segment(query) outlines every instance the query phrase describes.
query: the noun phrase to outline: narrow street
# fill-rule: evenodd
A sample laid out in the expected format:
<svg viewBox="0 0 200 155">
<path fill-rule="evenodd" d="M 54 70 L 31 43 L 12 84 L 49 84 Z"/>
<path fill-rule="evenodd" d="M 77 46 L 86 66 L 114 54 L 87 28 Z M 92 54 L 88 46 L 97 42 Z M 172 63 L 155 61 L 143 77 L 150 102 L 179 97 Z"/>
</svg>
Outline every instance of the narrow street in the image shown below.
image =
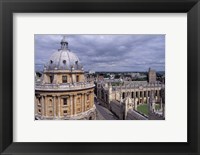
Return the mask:
<svg viewBox="0 0 200 155">
<path fill-rule="evenodd" d="M 97 120 L 117 120 L 118 119 L 111 111 L 104 107 L 100 104 L 99 103 L 95 98 L 95 102 L 97 113 Z"/>
</svg>

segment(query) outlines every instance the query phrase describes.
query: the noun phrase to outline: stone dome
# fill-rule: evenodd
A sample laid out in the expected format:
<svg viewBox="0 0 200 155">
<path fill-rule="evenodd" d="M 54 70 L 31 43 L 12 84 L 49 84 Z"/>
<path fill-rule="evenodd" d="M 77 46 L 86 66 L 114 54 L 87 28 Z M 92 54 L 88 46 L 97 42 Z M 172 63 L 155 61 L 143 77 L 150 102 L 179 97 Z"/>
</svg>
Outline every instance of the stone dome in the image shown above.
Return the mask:
<svg viewBox="0 0 200 155">
<path fill-rule="evenodd" d="M 83 66 L 81 64 L 79 59 L 75 53 L 71 52 L 68 48 L 68 43 L 64 37 L 61 41 L 61 49 L 60 49 L 52 54 L 49 59 L 45 66 L 47 70 L 83 70 Z"/>
</svg>

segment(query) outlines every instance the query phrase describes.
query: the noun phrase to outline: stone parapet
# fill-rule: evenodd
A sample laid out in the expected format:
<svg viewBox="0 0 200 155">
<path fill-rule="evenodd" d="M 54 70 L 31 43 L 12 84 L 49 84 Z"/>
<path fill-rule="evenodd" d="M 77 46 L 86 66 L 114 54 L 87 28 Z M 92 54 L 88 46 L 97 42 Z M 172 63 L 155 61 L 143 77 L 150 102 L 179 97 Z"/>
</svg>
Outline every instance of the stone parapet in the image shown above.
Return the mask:
<svg viewBox="0 0 200 155">
<path fill-rule="evenodd" d="M 95 86 L 93 82 L 81 82 L 83 83 L 78 83 L 72 84 L 68 83 L 64 84 L 65 83 L 61 84 L 39 84 L 41 83 L 37 84 L 36 82 L 35 89 L 35 90 L 42 91 L 59 91 L 74 90 L 78 90 L 91 88 L 95 87 Z"/>
</svg>

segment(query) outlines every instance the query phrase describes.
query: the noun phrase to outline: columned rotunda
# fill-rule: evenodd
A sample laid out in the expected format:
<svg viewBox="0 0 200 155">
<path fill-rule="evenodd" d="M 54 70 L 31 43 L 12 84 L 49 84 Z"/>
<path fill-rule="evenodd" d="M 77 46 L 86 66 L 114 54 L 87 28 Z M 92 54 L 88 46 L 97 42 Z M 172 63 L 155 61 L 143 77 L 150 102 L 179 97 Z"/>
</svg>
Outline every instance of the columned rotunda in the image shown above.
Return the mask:
<svg viewBox="0 0 200 155">
<path fill-rule="evenodd" d="M 96 119 L 96 111 L 94 103 L 94 85 L 93 81 L 89 81 L 85 78 L 84 73 L 83 67 L 75 53 L 69 50 L 68 43 L 65 37 L 61 40 L 61 48 L 53 54 L 49 59 L 44 67 L 43 74 L 41 78 L 35 82 L 35 119 L 39 120 L 48 119 L 66 119 L 73 120 L 86 119 L 90 120 L 92 119 Z"/>
</svg>

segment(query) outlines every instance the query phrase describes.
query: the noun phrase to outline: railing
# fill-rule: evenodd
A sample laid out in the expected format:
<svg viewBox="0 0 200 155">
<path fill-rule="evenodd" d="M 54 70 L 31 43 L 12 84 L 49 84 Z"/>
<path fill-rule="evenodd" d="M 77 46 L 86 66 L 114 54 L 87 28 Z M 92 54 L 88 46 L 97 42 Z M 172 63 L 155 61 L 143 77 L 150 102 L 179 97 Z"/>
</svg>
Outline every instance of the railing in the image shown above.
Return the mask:
<svg viewBox="0 0 200 155">
<path fill-rule="evenodd" d="M 80 82 L 78 83 L 73 83 L 75 84 L 68 83 L 56 84 L 50 83 L 52 84 L 46 83 L 44 84 L 40 83 L 36 83 L 35 85 L 35 89 L 38 90 L 72 90 L 79 89 L 90 88 L 95 86 L 93 82 Z"/>
</svg>

